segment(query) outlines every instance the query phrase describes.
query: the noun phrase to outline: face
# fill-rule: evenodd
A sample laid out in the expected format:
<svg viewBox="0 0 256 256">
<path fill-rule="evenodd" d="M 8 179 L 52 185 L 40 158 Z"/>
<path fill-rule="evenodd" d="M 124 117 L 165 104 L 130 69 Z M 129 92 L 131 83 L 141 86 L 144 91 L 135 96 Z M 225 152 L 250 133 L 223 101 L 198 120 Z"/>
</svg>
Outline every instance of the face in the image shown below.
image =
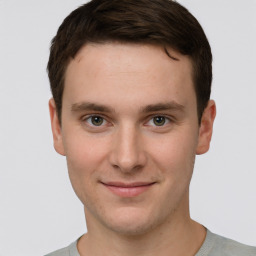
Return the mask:
<svg viewBox="0 0 256 256">
<path fill-rule="evenodd" d="M 66 72 L 62 114 L 62 125 L 59 124 L 55 107 L 53 100 L 49 101 L 55 149 L 59 153 L 66 156 L 71 183 L 77 195 L 84 205 L 86 214 L 88 230 L 92 225 L 98 225 L 115 232 L 125 234 L 142 234 L 159 225 L 175 220 L 178 216 L 185 219 L 188 215 L 188 190 L 196 154 L 202 154 L 208 150 L 215 113 L 215 104 L 211 101 L 208 105 L 203 116 L 201 126 L 198 125 L 196 98 L 192 80 L 192 66 L 189 58 L 171 50 L 170 54 L 179 60 L 170 59 L 161 47 L 146 45 L 108 43 L 110 44 L 89 44 L 83 47 L 77 55 L 69 64 Z"/>
</svg>

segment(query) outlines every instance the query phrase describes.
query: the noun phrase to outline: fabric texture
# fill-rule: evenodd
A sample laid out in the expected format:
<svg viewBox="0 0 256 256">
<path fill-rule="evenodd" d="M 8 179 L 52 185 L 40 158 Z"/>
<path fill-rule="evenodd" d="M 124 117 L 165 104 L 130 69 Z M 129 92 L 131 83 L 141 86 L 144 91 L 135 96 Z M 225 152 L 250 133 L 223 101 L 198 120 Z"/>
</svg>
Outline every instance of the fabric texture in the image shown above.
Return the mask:
<svg viewBox="0 0 256 256">
<path fill-rule="evenodd" d="M 58 250 L 44 256 L 80 256 L 80 255 L 77 248 L 77 244 L 78 238 L 76 241 L 72 243 L 68 246 L 64 248 Z"/>
<path fill-rule="evenodd" d="M 195 256 L 256 256 L 256 247 L 250 246 L 245 245 L 224 237 L 215 234 L 207 230 L 207 232 L 205 240 L 203 244 Z M 80 256 L 78 251 L 77 248 L 77 240 L 71 244 L 69 246 L 51 253 L 44 256 Z"/>
<path fill-rule="evenodd" d="M 256 247 L 245 245 L 235 241 L 215 234 L 207 230 L 207 234 L 205 240 L 203 244 L 195 256 L 256 256 Z"/>
</svg>

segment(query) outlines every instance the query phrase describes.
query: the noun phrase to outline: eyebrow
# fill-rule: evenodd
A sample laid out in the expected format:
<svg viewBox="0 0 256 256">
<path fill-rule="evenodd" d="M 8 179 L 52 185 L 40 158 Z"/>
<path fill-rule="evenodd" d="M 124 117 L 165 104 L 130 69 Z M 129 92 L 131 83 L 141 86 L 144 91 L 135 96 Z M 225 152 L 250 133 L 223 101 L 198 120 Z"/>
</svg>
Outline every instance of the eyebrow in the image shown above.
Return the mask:
<svg viewBox="0 0 256 256">
<path fill-rule="evenodd" d="M 83 103 L 78 103 L 72 104 L 71 109 L 72 112 L 89 111 L 96 111 L 110 113 L 110 112 L 114 112 L 116 111 L 112 108 L 104 105 L 98 104 L 87 102 L 81 102 Z"/>
<path fill-rule="evenodd" d="M 142 113 L 146 113 L 153 112 L 171 110 L 183 112 L 184 110 L 184 106 L 174 101 L 170 101 L 172 102 L 164 103 L 151 104 L 141 108 L 140 110 Z M 82 103 L 78 103 L 72 104 L 71 109 L 72 112 L 91 111 L 95 111 L 108 113 L 115 112 L 114 108 L 112 108 L 108 106 L 94 103 L 86 102 L 80 102 Z"/>
<path fill-rule="evenodd" d="M 145 113 L 150 112 L 154 112 L 166 110 L 172 110 L 179 111 L 183 112 L 185 107 L 182 105 L 174 101 L 170 101 L 172 102 L 165 103 L 161 103 L 149 105 L 142 108 L 142 112 Z"/>
</svg>

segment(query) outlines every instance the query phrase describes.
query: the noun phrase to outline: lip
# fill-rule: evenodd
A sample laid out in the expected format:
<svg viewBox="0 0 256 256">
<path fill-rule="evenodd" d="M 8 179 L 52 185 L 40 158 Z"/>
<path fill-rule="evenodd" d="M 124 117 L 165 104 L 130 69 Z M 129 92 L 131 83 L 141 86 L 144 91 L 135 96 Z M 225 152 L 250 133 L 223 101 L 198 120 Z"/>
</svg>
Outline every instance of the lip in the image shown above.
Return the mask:
<svg viewBox="0 0 256 256">
<path fill-rule="evenodd" d="M 115 182 L 110 182 L 104 183 L 102 182 L 103 185 L 113 193 L 121 197 L 135 197 L 143 193 L 152 187 L 155 183 L 156 182 L 135 182 L 131 183 Z"/>
</svg>

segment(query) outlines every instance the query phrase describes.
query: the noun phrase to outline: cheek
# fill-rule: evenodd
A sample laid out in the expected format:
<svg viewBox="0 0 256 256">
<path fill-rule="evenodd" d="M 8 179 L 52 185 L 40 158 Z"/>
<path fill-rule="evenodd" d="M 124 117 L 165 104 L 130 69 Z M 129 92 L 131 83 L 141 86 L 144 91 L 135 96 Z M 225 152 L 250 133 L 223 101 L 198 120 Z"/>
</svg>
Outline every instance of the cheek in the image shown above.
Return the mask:
<svg viewBox="0 0 256 256">
<path fill-rule="evenodd" d="M 100 169 L 104 162 L 106 155 L 106 150 L 107 146 L 105 141 L 99 140 L 86 136 L 80 136 L 77 134 L 74 136 L 66 137 L 64 141 L 64 146 L 67 162 L 70 179 L 74 190 L 82 202 L 85 199 L 87 192 L 94 189 L 92 185 L 97 181 L 97 170 Z"/>
<path fill-rule="evenodd" d="M 77 135 L 75 136 L 70 136 L 65 138 L 64 143 L 64 147 L 68 162 L 72 163 L 72 169 L 79 170 L 83 172 L 90 172 L 93 166 L 100 164 L 104 158 L 107 152 L 108 144 L 107 140 L 103 138 L 100 139 L 95 136 L 89 136 L 82 133 L 79 137 L 79 133 L 72 133 Z"/>
<path fill-rule="evenodd" d="M 164 136 L 162 140 L 157 138 L 152 141 L 151 144 L 154 145 L 154 148 L 151 148 L 152 154 L 157 154 L 159 157 L 164 159 L 168 161 L 171 160 L 180 159 L 187 160 L 185 159 L 196 153 L 197 138 L 194 134 L 190 134 L 179 132 L 180 133 L 176 132 L 178 133 L 171 134 L 168 136 Z"/>
<path fill-rule="evenodd" d="M 162 140 L 157 140 L 151 141 L 150 145 L 155 145 L 153 149 L 152 147 L 150 152 L 151 164 L 151 170 L 158 170 L 159 177 L 161 177 L 161 180 L 159 188 L 159 193 L 155 193 L 154 201 L 157 201 L 161 210 L 162 216 L 167 216 L 181 205 L 186 205 L 181 202 L 186 202 L 188 193 L 187 193 L 193 170 L 195 157 L 195 150 L 196 146 L 195 137 L 194 137 L 188 133 L 176 134 L 173 133 L 166 137 Z M 164 205 L 164 208 L 161 207 Z"/>
<path fill-rule="evenodd" d="M 155 145 L 154 148 L 151 148 L 151 158 L 154 162 L 154 164 L 160 167 L 161 172 L 165 174 L 164 176 L 167 177 L 171 176 L 170 182 L 180 182 L 177 180 L 184 180 L 185 176 L 187 178 L 191 176 L 192 174 L 194 164 L 197 141 L 197 136 L 193 136 L 193 134 L 182 132 L 184 133 L 179 133 L 173 134 L 167 137 L 167 136 L 162 140 L 151 142 L 152 145 Z"/>
</svg>

